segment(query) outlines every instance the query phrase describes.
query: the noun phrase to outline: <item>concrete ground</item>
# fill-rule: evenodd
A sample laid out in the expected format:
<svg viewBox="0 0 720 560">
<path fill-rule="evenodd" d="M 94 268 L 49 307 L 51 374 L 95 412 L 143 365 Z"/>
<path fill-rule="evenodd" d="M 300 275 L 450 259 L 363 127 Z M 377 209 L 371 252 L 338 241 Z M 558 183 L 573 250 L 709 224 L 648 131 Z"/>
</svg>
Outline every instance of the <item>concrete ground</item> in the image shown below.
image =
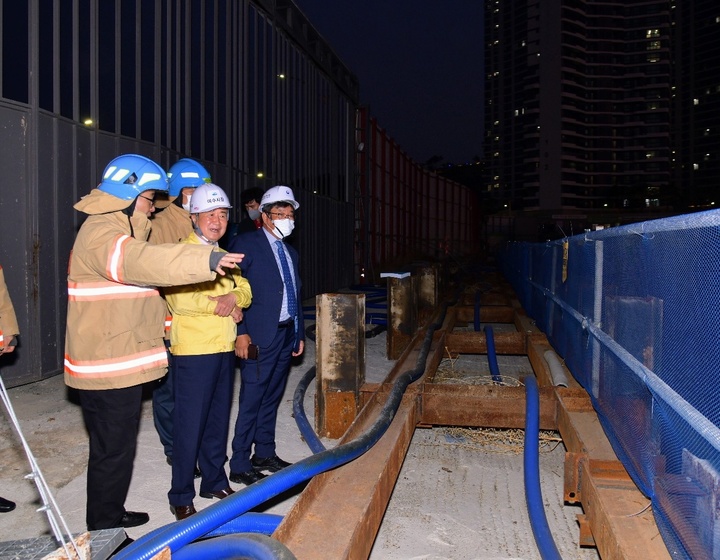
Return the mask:
<svg viewBox="0 0 720 560">
<path fill-rule="evenodd" d="M 417 429 L 370 556 L 371 560 L 418 559 L 540 559 L 530 528 L 524 497 L 522 443 L 487 443 L 483 435 L 468 431 L 435 428 Z M 88 445 L 79 407 L 69 396 L 61 376 L 9 390 L 10 398 L 24 435 L 68 527 L 74 533 L 84 532 L 86 465 Z M 0 496 L 17 501 L 17 510 L 0 515 L 0 542 L 51 535 L 46 513 L 36 511 L 41 505 L 35 483 L 24 478 L 29 473 L 28 459 L 5 410 L 0 427 Z M 145 401 L 135 468 L 126 508 L 150 513 L 150 523 L 126 531 L 135 539 L 174 520 L 166 500 L 171 475 L 152 421 L 151 400 Z M 564 446 L 559 441 L 543 447 L 540 459 L 542 489 L 549 526 L 563 559 L 598 559 L 596 550 L 578 548 L 577 508 L 562 504 Z M 293 367 L 278 419 L 278 455 L 289 461 L 297 461 L 311 454 L 292 418 L 292 396 L 300 378 L 315 362 L 315 343 L 308 339 L 304 359 Z M 366 381 L 381 382 L 395 363 L 385 358 L 385 333 L 366 340 Z M 499 357 L 501 372 L 516 375 L 528 369 L 530 364 L 511 362 L 509 357 Z M 457 372 L 462 366 L 487 371 L 487 363 L 478 363 L 463 359 L 443 366 Z M 272 513 L 285 514 L 297 498 L 291 496 L 267 510 Z M 312 384 L 306 395 L 305 409 L 312 418 L 315 390 Z M 198 510 L 208 506 L 211 501 L 197 497 L 194 504 Z M 323 441 L 330 448 L 334 441 Z"/>
</svg>

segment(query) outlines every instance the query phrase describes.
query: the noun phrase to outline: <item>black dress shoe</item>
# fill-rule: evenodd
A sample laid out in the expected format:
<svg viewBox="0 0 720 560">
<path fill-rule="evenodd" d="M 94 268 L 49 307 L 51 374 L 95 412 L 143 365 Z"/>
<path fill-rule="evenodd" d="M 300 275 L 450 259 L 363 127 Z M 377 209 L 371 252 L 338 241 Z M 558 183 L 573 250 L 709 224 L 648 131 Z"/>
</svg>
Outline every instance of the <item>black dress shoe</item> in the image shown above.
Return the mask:
<svg viewBox="0 0 720 560">
<path fill-rule="evenodd" d="M 259 458 L 256 456 L 251 457 L 251 463 L 254 469 L 258 471 L 266 470 L 272 472 L 276 472 L 292 464 L 281 459 L 276 455 L 268 458 Z"/>
<path fill-rule="evenodd" d="M 15 503 L 9 500 L 0 497 L 0 513 L 4 513 L 9 512 L 15 509 L 16 505 Z"/>
<path fill-rule="evenodd" d="M 178 521 L 185 519 L 189 517 L 197 512 L 193 504 L 186 506 L 176 506 L 173 508 L 175 516 Z"/>
<path fill-rule="evenodd" d="M 244 472 L 236 473 L 231 472 L 229 476 L 230 481 L 237 483 L 241 483 L 249 486 L 250 485 L 266 477 L 263 473 L 253 470 Z"/>
<path fill-rule="evenodd" d="M 234 493 L 234 491 L 229 487 L 221 490 L 216 491 L 204 492 L 200 491 L 200 496 L 204 498 L 212 499 L 213 498 L 222 499 Z"/>
<path fill-rule="evenodd" d="M 149 514 L 142 512 L 138 512 L 126 511 L 121 519 L 120 523 L 120 527 L 128 528 L 143 525 L 149 521 Z"/>
</svg>

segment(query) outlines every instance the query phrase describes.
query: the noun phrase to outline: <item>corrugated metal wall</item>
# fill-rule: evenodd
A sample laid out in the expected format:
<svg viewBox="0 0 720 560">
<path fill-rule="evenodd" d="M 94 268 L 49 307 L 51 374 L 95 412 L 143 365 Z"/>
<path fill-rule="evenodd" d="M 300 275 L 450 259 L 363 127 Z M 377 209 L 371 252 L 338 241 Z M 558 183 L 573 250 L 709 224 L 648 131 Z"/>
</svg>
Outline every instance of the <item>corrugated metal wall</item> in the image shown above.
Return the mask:
<svg viewBox="0 0 720 560">
<path fill-rule="evenodd" d="M 71 205 L 98 184 L 104 166 L 120 153 L 142 153 L 167 168 L 182 156 L 202 161 L 235 202 L 235 219 L 241 219 L 240 193 L 249 186 L 292 185 L 301 204 L 293 242 L 300 252 L 305 297 L 346 286 L 353 281 L 352 241 L 354 208 L 353 127 L 358 87 L 355 77 L 345 68 L 292 2 L 213 0 L 85 0 L 12 2 L 0 0 L 2 43 L 0 89 L 0 258 L 22 330 L 18 351 L 1 359 L 0 371 L 7 386 L 15 386 L 62 372 L 66 306 L 66 273 L 69 254 L 82 216 Z"/>
<path fill-rule="evenodd" d="M 356 263 L 360 264 L 369 282 L 376 282 L 386 267 L 401 266 L 414 260 L 427 259 L 438 261 L 463 258 L 477 251 L 481 223 L 476 196 L 468 187 L 447 179 L 423 168 L 414 162 L 373 118 L 369 118 L 365 110 L 360 109 L 356 123 L 356 139 L 362 148 L 358 152 L 358 229 L 356 237 L 358 243 Z"/>
</svg>

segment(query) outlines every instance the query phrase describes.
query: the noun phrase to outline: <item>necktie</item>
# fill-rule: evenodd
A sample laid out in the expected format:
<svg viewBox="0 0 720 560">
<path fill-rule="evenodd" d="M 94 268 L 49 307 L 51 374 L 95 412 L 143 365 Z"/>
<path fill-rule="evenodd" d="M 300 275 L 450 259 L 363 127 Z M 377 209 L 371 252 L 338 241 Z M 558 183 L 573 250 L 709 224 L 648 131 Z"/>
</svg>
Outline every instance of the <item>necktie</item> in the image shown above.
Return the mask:
<svg viewBox="0 0 720 560">
<path fill-rule="evenodd" d="M 279 258 L 281 265 L 287 296 L 287 306 L 289 315 L 294 319 L 298 313 L 296 295 L 288 261 L 286 257 L 284 247 L 282 241 L 279 240 L 275 241 L 277 246 Z"/>
</svg>

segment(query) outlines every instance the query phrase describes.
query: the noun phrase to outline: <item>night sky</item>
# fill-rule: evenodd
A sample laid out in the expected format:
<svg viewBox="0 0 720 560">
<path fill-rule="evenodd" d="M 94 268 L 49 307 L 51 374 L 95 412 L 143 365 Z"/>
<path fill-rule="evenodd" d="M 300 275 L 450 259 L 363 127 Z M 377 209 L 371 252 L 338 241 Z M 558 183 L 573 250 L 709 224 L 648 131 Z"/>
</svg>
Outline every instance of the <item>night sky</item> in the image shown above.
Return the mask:
<svg viewBox="0 0 720 560">
<path fill-rule="evenodd" d="M 344 63 L 358 78 L 360 85 L 360 102 L 367 105 L 380 126 L 417 162 L 423 163 L 434 156 L 440 156 L 448 163 L 468 163 L 481 156 L 483 129 L 483 55 L 482 34 L 483 2 L 476 0 L 446 0 L 442 2 L 425 0 L 293 0 Z"/>
</svg>

